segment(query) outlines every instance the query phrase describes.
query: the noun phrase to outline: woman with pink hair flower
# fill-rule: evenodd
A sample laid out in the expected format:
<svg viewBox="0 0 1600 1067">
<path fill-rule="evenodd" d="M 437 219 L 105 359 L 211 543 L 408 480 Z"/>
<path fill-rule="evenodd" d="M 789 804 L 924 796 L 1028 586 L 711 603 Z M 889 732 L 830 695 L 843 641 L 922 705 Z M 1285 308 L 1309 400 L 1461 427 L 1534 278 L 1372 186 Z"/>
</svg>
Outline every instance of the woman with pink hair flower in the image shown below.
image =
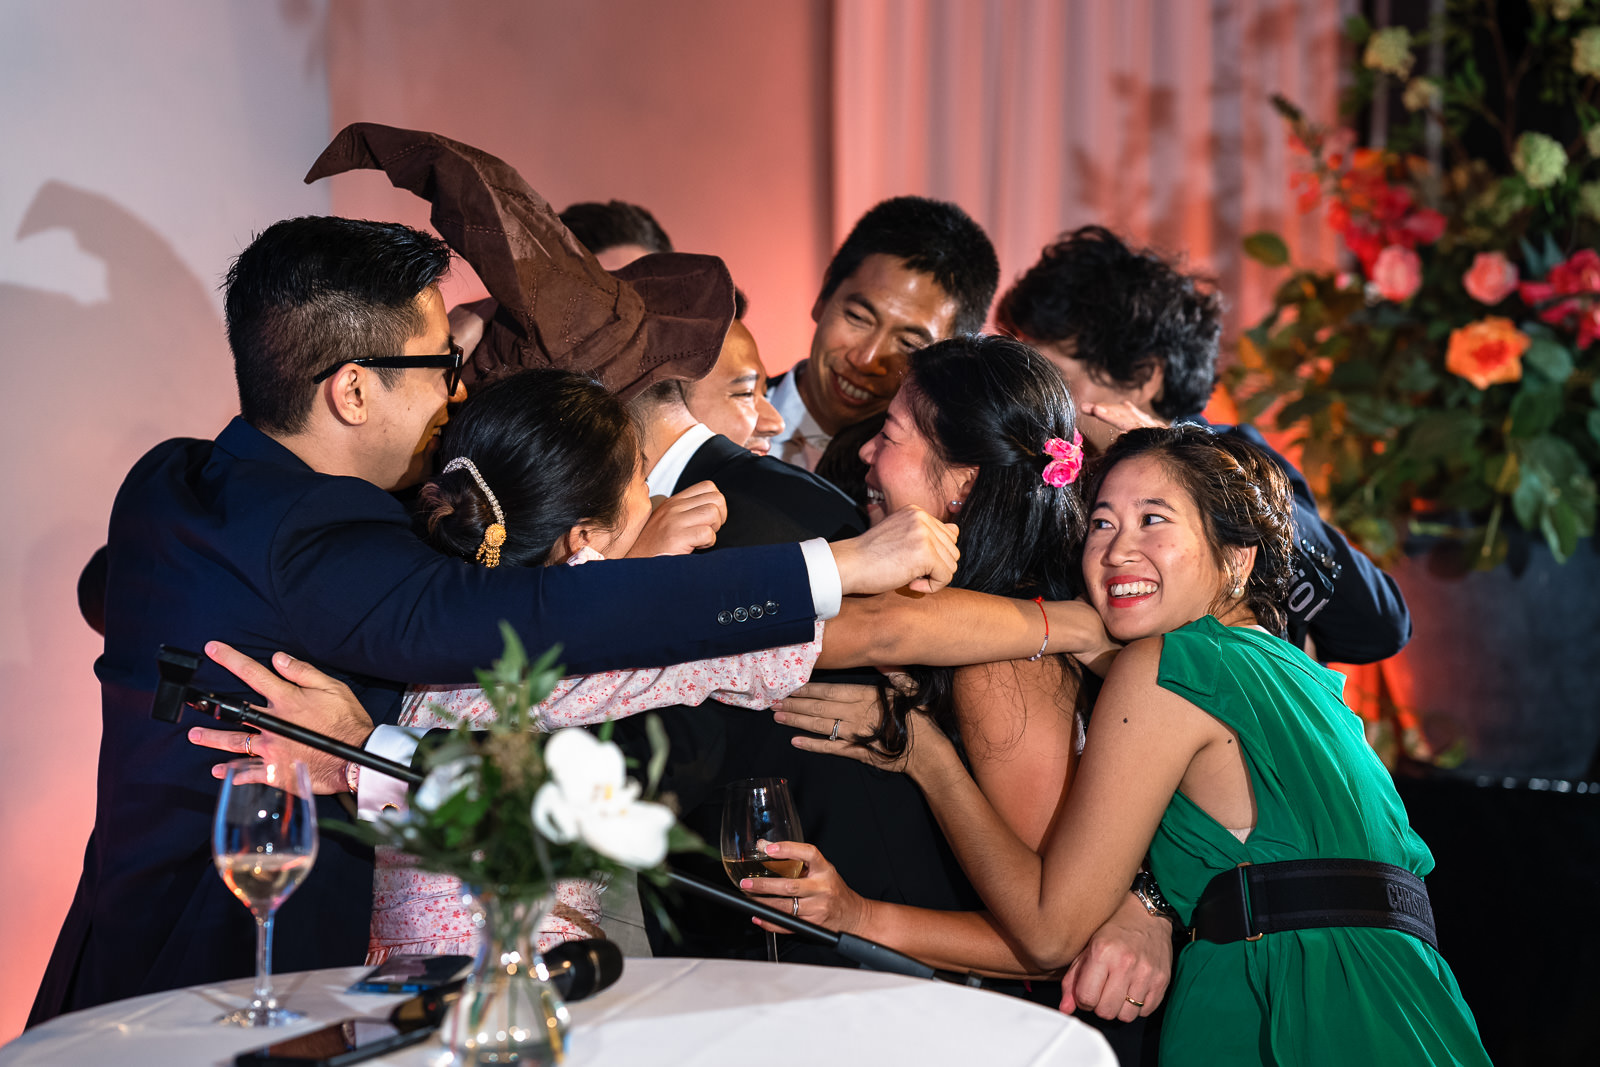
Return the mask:
<svg viewBox="0 0 1600 1067">
<path fill-rule="evenodd" d="M 1007 595 L 1061 599 L 1082 592 L 1072 547 L 1085 523 L 1075 484 L 1085 459 L 1073 398 L 1059 369 L 1027 344 L 1000 335 L 948 339 L 917 352 L 879 434 L 862 448 L 872 520 L 912 503 L 959 527 L 962 556 L 951 586 Z M 907 667 L 892 688 L 811 683 L 784 700 L 777 719 L 786 724 L 821 724 L 837 738 L 862 736 L 893 757 L 907 752 L 911 716 L 926 713 L 951 738 L 990 804 L 1018 839 L 1040 848 L 1072 784 L 1082 746 L 1086 704 L 1081 698 L 1082 667 L 1063 654 L 1058 632 L 1026 659 L 959 668 Z M 1130 893 L 1100 938 L 1122 961 L 1081 1004 L 1127 1021 L 1156 1009 L 1170 969 L 1171 927 Z M 1034 976 L 1049 971 L 997 938 L 994 920 L 982 912 L 938 911 L 891 904 L 890 908 L 957 958 L 982 961 L 982 969 L 1004 976 Z"/>
</svg>

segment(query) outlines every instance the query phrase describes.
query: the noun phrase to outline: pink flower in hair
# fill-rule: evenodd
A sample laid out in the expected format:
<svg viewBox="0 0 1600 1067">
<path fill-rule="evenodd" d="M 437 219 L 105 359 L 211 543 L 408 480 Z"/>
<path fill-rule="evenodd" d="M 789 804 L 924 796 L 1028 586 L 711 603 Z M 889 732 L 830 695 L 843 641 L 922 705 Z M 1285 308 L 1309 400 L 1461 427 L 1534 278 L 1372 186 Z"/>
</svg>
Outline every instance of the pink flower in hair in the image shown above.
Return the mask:
<svg viewBox="0 0 1600 1067">
<path fill-rule="evenodd" d="M 1075 430 L 1073 439 L 1070 443 L 1059 438 L 1051 438 L 1044 444 L 1044 452 L 1053 458 L 1042 470 L 1042 477 L 1045 483 L 1054 487 L 1061 487 L 1072 483 L 1077 479 L 1083 464 L 1082 434 Z"/>
</svg>

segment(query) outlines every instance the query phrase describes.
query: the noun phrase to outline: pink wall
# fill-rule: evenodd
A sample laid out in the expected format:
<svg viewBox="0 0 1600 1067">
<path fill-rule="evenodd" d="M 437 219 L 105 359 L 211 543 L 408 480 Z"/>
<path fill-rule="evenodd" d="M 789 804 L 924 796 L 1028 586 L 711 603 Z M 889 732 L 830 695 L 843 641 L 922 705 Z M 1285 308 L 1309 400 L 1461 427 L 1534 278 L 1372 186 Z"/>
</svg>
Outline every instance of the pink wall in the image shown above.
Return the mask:
<svg viewBox="0 0 1600 1067">
<path fill-rule="evenodd" d="M 9 410 L 0 427 L 6 463 L 0 481 L 7 537 L 0 539 L 0 689 L 9 732 L 0 754 L 0 1043 L 19 1032 L 76 882 L 92 820 L 100 702 L 91 666 L 100 644 L 76 612 L 77 572 L 102 540 L 115 488 L 139 454 L 169 435 L 212 436 L 237 409 L 215 287 L 228 261 L 259 229 L 284 216 L 330 212 L 426 224 L 421 202 L 374 175 L 351 175 L 309 189 L 299 180 L 335 129 L 358 118 L 435 129 L 507 157 L 558 207 L 576 199 L 620 197 L 650 205 L 682 249 L 721 253 L 754 301 L 750 320 L 769 366 L 783 367 L 802 355 L 827 246 L 826 6 L 821 0 L 759 7 L 723 0 L 682 10 L 644 1 L 469 4 L 300 0 L 225 6 L 202 0 L 149 0 L 135 8 L 78 0 L 9 5 L 0 50 L 0 99 L 34 101 L 0 117 L 8 158 L 0 173 L 0 305 Z M 475 282 L 465 273 L 453 290 L 469 296 Z"/>
<path fill-rule="evenodd" d="M 753 302 L 748 321 L 770 370 L 783 369 L 805 354 L 811 336 L 809 314 L 829 252 L 826 2 L 754 5 L 736 0 L 663 5 L 655 0 L 618 0 L 601 4 L 537 3 L 483 6 L 477 18 L 463 19 L 459 7 L 426 0 L 348 0 L 330 9 L 328 46 L 332 122 L 370 121 L 441 132 L 507 159 L 559 210 L 575 200 L 625 199 L 650 208 L 681 250 L 720 254 Z M 333 178 L 333 207 L 337 214 L 426 222 L 425 204 L 375 173 Z M 446 295 L 476 295 L 470 274 Z"/>
</svg>

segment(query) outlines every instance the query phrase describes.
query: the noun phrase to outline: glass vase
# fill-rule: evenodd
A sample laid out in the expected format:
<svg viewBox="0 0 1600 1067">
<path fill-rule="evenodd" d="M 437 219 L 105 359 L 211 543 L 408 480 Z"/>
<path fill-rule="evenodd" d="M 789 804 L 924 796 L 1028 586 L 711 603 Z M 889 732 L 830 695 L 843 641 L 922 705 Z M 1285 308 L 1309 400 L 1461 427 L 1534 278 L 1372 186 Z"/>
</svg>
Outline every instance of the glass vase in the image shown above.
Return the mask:
<svg viewBox="0 0 1600 1067">
<path fill-rule="evenodd" d="M 536 949 L 536 934 L 541 921 L 555 902 L 553 894 L 468 890 L 465 896 L 482 936 L 476 961 L 459 998 L 447 1013 L 440 1033 L 456 1064 L 559 1064 L 565 1061 L 569 1013 Z"/>
</svg>

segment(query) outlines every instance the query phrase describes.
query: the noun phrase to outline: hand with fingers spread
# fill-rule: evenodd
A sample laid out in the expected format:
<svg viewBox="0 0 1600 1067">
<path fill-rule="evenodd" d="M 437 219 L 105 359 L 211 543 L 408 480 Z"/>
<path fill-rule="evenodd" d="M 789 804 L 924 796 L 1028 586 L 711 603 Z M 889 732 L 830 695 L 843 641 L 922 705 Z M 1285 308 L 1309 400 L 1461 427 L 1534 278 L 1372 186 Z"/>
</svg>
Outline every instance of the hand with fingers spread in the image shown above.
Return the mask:
<svg viewBox="0 0 1600 1067">
<path fill-rule="evenodd" d="M 953 575 L 960 557 L 956 542 L 959 530 L 955 525 L 942 522 L 919 507 L 908 504 L 857 537 L 830 544 L 839 573 L 844 594 L 870 594 L 890 592 L 905 587 L 916 593 L 932 592 L 947 585 Z"/>
<path fill-rule="evenodd" d="M 767 857 L 803 861 L 807 873 L 801 878 L 745 878 L 740 881 L 740 889 L 761 902 L 837 932 L 858 933 L 864 924 L 871 904 L 848 887 L 836 869 L 815 846 L 797 842 L 768 842 L 765 847 Z M 769 931 L 787 932 L 756 918 L 756 924 Z"/>
<path fill-rule="evenodd" d="M 715 542 L 717 532 L 728 517 L 725 497 L 712 481 L 701 481 L 669 497 L 655 508 L 627 555 L 631 558 L 642 558 L 661 555 L 686 555 L 697 549 L 711 547 Z"/>
<path fill-rule="evenodd" d="M 1062 981 L 1061 1011 L 1091 1010 L 1102 1019 L 1128 1021 L 1154 1012 L 1162 1001 L 1170 981 L 1173 962 L 1173 928 L 1170 920 L 1151 914 L 1135 894 L 1129 893 L 1116 911 L 1095 933 L 1067 970 Z"/>
<path fill-rule="evenodd" d="M 267 700 L 265 711 L 361 748 L 374 728 L 370 718 L 349 687 L 312 666 L 281 651 L 274 654 L 272 663 L 278 674 L 223 642 L 211 641 L 204 646 L 207 655 Z M 257 756 L 268 762 L 299 760 L 308 764 L 314 792 L 320 795 L 348 792 L 347 762 L 272 734 L 196 727 L 188 731 L 188 739 L 194 744 L 219 750 L 234 756 Z M 212 776 L 219 779 L 225 776 L 225 763 L 212 766 Z"/>
</svg>

